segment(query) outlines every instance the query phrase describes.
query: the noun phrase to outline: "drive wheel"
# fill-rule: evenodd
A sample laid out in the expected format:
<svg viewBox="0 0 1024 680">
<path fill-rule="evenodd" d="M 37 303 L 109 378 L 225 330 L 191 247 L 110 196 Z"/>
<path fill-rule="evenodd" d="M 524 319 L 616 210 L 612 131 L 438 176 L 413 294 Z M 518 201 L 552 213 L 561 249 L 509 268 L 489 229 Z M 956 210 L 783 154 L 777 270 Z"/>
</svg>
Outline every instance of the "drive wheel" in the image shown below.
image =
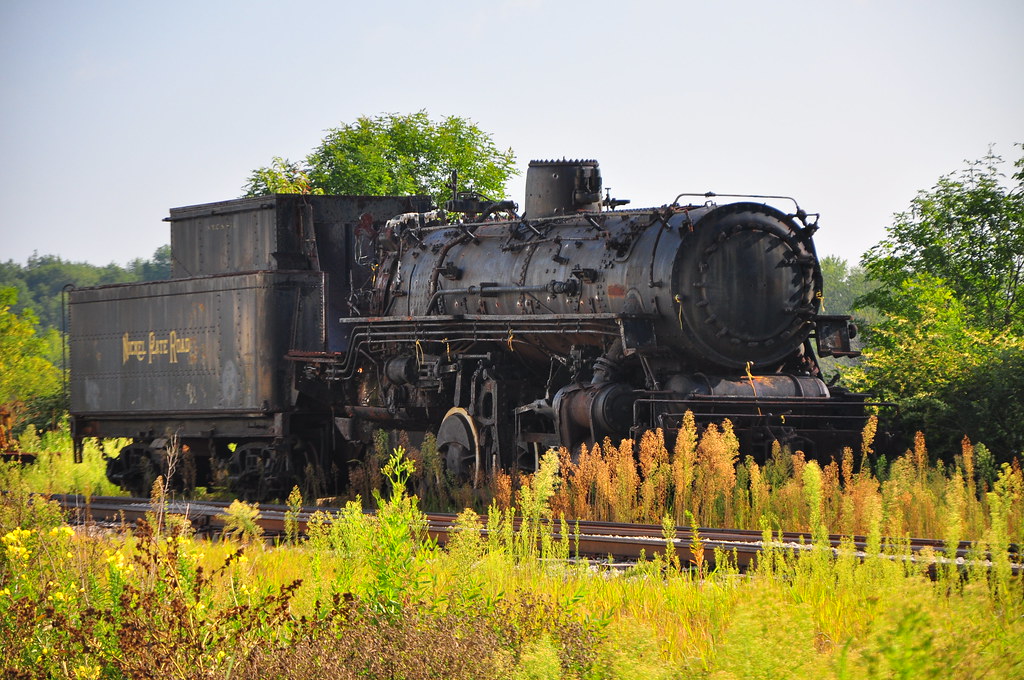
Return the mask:
<svg viewBox="0 0 1024 680">
<path fill-rule="evenodd" d="M 446 464 L 446 468 L 456 482 L 472 481 L 474 487 L 478 486 L 482 477 L 480 448 L 478 432 L 472 417 L 464 408 L 452 408 L 447 413 L 437 433 L 437 448 Z"/>
</svg>

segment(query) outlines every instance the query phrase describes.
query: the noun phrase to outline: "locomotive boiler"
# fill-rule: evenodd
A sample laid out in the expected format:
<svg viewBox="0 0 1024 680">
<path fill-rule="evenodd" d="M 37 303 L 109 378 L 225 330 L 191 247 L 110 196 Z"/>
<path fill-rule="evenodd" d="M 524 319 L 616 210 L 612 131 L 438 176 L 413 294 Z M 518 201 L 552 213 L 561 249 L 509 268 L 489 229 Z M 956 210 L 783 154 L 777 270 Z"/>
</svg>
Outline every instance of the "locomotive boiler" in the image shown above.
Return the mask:
<svg viewBox="0 0 1024 680">
<path fill-rule="evenodd" d="M 777 440 L 813 454 L 829 454 L 856 439 L 864 420 L 864 398 L 824 384 L 816 356 L 852 356 L 849 318 L 822 315 L 822 275 L 812 240 L 818 221 L 787 198 L 750 196 L 719 204 L 713 194 L 682 195 L 663 207 L 623 211 L 625 202 L 605 196 L 597 161 L 534 161 L 529 165 L 522 216 L 515 204 L 462 192 L 440 211 L 406 198 L 409 208 L 384 220 L 378 210 L 341 210 L 353 197 L 266 197 L 276 208 L 278 244 L 277 259 L 240 262 L 212 249 L 196 249 L 197 234 L 208 236 L 219 212 L 246 212 L 235 202 L 172 212 L 173 257 L 191 263 L 183 279 L 158 285 L 182 288 L 176 339 L 187 337 L 191 327 L 207 329 L 182 353 L 193 374 L 166 373 L 167 390 L 179 396 L 160 407 L 160 397 L 119 417 L 78 407 L 76 436 L 120 433 L 135 439 L 127 459 L 112 463 L 112 478 L 137 485 L 141 468 L 158 468 L 170 430 L 201 459 L 199 479 L 223 467 L 232 486 L 273 496 L 304 475 L 330 479 L 371 440 L 373 429 L 433 434 L 450 474 L 470 481 L 495 468 L 531 468 L 549 446 L 580 447 L 606 438 L 638 437 L 645 429 L 663 428 L 671 438 L 688 410 L 702 423 L 731 419 L 747 450 L 764 449 Z M 223 306 L 218 318 L 202 316 L 216 278 L 250 277 L 252 286 L 278 287 L 271 314 L 239 316 Z M 76 309 L 92 298 L 170 332 L 155 296 L 133 285 L 131 311 L 105 288 L 72 292 L 72 385 L 87 395 L 90 365 L 76 376 Z M 275 399 L 237 409 L 225 392 L 249 393 L 260 374 L 273 377 Z M 241 354 L 225 362 L 226 337 L 243 333 L 269 344 L 256 361 Z M 202 408 L 190 415 L 187 400 L 204 369 L 211 375 Z M 203 271 L 196 252 L 222 263 Z M 213 215 L 199 224 L 193 215 Z"/>
</svg>

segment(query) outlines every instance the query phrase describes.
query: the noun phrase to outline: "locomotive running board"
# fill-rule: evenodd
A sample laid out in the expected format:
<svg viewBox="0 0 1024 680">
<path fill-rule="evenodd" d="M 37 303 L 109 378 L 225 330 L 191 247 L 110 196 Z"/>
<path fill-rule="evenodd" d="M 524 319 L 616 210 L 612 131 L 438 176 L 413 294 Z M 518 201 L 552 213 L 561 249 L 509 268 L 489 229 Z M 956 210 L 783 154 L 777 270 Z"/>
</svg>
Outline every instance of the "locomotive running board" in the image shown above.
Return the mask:
<svg viewBox="0 0 1024 680">
<path fill-rule="evenodd" d="M 360 348 L 401 343 L 441 343 L 445 346 L 461 342 L 510 343 L 530 338 L 540 339 L 546 336 L 603 335 L 610 340 L 621 339 L 626 353 L 645 353 L 658 351 L 653 315 L 604 313 L 582 316 L 571 314 L 537 315 L 453 315 L 366 317 L 343 318 L 338 321 L 350 329 L 350 351 L 344 354 L 334 353 L 289 352 L 287 359 L 300 362 L 333 364 L 336 378 L 348 378 L 354 374 Z"/>
</svg>

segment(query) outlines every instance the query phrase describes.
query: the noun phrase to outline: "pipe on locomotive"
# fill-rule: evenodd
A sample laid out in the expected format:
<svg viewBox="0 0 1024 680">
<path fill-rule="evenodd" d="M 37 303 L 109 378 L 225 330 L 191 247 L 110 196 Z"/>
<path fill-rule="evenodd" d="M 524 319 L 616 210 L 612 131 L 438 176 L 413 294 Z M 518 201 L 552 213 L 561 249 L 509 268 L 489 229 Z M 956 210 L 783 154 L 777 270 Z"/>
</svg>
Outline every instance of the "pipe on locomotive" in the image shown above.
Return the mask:
<svg viewBox="0 0 1024 680">
<path fill-rule="evenodd" d="M 433 312 L 438 300 L 442 297 L 461 294 L 478 295 L 482 297 L 491 297 L 505 293 L 521 293 L 544 292 L 551 294 L 557 294 L 574 295 L 578 294 L 580 283 L 576 280 L 571 279 L 564 281 L 552 280 L 548 283 L 528 286 L 511 286 L 485 282 L 478 285 L 474 285 L 464 288 L 437 290 L 429 300 L 424 313 L 429 315 Z"/>
</svg>

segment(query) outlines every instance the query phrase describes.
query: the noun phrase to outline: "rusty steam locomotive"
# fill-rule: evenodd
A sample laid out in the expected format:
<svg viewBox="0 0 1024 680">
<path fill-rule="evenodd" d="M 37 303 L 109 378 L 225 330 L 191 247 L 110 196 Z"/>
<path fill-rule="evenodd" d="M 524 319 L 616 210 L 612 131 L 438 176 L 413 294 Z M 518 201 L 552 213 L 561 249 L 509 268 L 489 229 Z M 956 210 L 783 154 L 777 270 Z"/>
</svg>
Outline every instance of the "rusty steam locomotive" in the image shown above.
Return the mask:
<svg viewBox="0 0 1024 680">
<path fill-rule="evenodd" d="M 547 447 L 580 445 L 661 427 L 671 436 L 687 410 L 703 423 L 730 418 L 747 447 L 765 447 L 777 439 L 809 452 L 829 453 L 858 435 L 864 420 L 864 399 L 822 382 L 812 340 L 819 356 L 850 356 L 854 328 L 847 317 L 821 315 L 822 279 L 813 241 L 818 216 L 768 206 L 760 196 L 717 205 L 714 195 L 681 195 L 661 208 L 628 210 L 604 193 L 597 161 L 534 161 L 528 168 L 523 216 L 515 204 L 461 192 L 441 211 L 423 197 L 270 196 L 171 209 L 172 280 L 81 289 L 70 292 L 71 395 L 74 439 L 119 436 L 133 441 L 107 463 L 110 480 L 139 493 L 168 466 L 181 485 L 223 483 L 249 497 L 282 497 L 293 484 L 313 476 L 337 484 L 377 429 L 433 434 L 451 475 L 471 479 L 494 468 L 530 468 Z"/>
</svg>

